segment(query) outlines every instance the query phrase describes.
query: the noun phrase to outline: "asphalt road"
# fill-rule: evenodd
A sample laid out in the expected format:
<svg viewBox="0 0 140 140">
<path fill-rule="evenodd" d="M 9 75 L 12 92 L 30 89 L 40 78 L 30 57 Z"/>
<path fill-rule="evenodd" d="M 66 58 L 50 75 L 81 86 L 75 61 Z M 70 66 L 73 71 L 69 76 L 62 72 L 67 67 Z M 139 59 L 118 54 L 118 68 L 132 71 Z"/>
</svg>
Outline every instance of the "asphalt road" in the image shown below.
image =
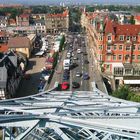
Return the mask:
<svg viewBox="0 0 140 140">
<path fill-rule="evenodd" d="M 71 87 L 71 82 L 77 82 L 81 85 L 80 86 L 79 88 L 69 88 L 69 90 L 78 91 L 89 91 L 90 89 L 90 84 L 89 80 L 83 80 L 83 79 L 82 75 L 81 77 L 76 77 L 76 72 L 78 72 L 82 73 L 82 74 L 86 72 L 87 73 L 89 73 L 89 64 L 85 64 L 84 61 L 89 59 L 88 58 L 87 55 L 84 55 L 83 52 L 86 52 L 85 37 L 81 35 L 80 36 L 76 35 L 73 35 L 68 37 L 68 41 L 66 49 L 67 50 L 69 46 L 73 46 L 74 51 L 73 52 L 74 56 L 71 58 L 73 63 L 77 63 L 78 65 L 77 67 L 71 70 L 70 75 L 70 79 L 68 81 L 70 84 Z M 63 72 L 62 72 L 60 80 L 62 82 L 67 80 L 63 80 Z M 81 49 L 82 53 L 78 54 L 77 51 L 77 49 Z M 74 57 L 76 57 L 79 59 L 77 60 L 73 60 Z M 66 56 L 65 57 L 66 59 Z"/>
</svg>

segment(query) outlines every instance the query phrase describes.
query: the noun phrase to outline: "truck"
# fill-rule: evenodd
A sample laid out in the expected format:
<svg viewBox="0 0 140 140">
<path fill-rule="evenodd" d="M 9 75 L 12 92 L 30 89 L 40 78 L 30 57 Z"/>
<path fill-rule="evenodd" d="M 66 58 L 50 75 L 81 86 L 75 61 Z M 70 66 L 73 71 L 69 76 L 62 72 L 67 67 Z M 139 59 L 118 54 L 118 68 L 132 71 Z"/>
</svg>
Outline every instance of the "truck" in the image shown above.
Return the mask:
<svg viewBox="0 0 140 140">
<path fill-rule="evenodd" d="M 63 64 L 64 71 L 66 69 L 70 70 L 69 69 L 70 65 L 70 59 L 64 59 Z"/>
</svg>

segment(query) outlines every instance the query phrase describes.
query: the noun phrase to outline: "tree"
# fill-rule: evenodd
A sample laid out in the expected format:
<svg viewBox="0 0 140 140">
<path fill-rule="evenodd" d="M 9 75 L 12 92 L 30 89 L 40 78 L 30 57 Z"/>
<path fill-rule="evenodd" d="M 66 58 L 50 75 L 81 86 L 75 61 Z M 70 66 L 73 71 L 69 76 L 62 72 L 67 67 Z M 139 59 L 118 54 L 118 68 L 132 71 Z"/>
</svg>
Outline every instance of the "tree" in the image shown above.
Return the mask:
<svg viewBox="0 0 140 140">
<path fill-rule="evenodd" d="M 132 15 L 130 19 L 130 24 L 135 24 L 134 16 Z"/>
</svg>

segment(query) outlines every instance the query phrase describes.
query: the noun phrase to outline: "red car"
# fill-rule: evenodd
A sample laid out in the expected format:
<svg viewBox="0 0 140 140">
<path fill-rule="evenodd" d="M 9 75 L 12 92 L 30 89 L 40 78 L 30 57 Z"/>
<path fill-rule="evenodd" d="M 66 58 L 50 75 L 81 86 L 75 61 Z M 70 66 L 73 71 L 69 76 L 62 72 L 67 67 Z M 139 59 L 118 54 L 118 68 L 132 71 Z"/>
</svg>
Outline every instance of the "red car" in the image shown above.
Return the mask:
<svg viewBox="0 0 140 140">
<path fill-rule="evenodd" d="M 61 85 L 61 89 L 64 90 L 68 89 L 69 87 L 69 83 L 67 82 L 63 82 Z"/>
</svg>

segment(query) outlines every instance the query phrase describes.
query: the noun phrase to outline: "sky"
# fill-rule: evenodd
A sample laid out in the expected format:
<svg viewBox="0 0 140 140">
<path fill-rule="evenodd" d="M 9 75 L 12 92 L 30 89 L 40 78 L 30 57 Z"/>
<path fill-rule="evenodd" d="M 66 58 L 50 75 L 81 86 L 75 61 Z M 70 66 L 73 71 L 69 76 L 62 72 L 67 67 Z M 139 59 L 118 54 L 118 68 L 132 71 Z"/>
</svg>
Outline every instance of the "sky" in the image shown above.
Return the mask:
<svg viewBox="0 0 140 140">
<path fill-rule="evenodd" d="M 89 4 L 93 3 L 94 5 L 94 3 L 101 4 L 140 4 L 140 0 L 133 0 L 135 1 L 131 0 L 0 0 L 0 4 L 18 4 L 33 5 L 37 5 L 42 4 L 40 5 L 47 4 L 55 4 L 57 5 L 61 3 L 59 2 L 65 2 L 67 4 L 77 4 L 75 3 L 79 4 L 77 3 L 84 4 Z"/>
</svg>

